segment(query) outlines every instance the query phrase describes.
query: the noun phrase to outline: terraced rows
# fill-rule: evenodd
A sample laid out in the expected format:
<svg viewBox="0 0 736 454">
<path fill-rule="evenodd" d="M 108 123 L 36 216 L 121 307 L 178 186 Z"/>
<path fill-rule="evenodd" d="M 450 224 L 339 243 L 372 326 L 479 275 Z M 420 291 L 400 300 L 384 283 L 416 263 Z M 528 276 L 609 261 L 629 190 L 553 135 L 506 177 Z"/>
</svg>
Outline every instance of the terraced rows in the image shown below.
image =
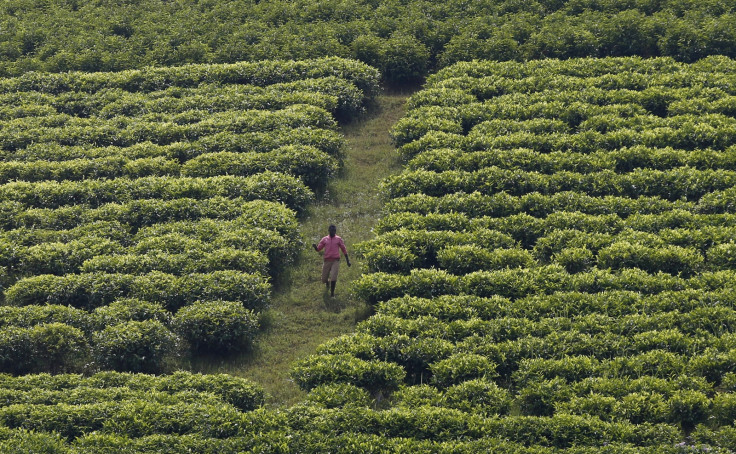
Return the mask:
<svg viewBox="0 0 736 454">
<path fill-rule="evenodd" d="M 736 90 L 736 63 L 717 56 L 688 66 L 668 59 L 645 60 L 633 58 L 458 64 L 430 77 L 424 90 L 410 98 L 411 109 L 392 131 L 407 164 L 406 170 L 382 184 L 387 198 L 385 216 L 376 229 L 377 237 L 358 246 L 372 270 L 357 283 L 354 291 L 376 305 L 377 314 L 358 326 L 357 333 L 332 340 L 294 369 L 294 379 L 319 397 L 336 386 L 361 386 L 393 410 L 411 409 L 417 414 L 453 415 L 453 424 L 438 423 L 434 434 L 482 417 L 490 424 L 482 435 L 460 431 L 457 438 L 502 439 L 540 450 L 622 443 L 618 450 L 665 450 L 704 444 L 710 448 L 734 449 L 736 322 L 736 270 L 734 162 L 736 113 L 728 105 Z M 584 435 L 595 426 L 597 438 Z M 360 431 L 356 426 L 335 432 Z"/>
<path fill-rule="evenodd" d="M 304 402 L 286 409 L 263 409 L 261 391 L 232 377 L 183 374 L 157 377 L 106 372 L 86 378 L 76 375 L 4 377 L 0 416 L 0 448 L 43 449 L 53 452 L 236 452 L 649 453 L 730 452 L 736 448 L 736 291 L 733 112 L 728 101 L 736 89 L 736 62 L 716 56 L 689 66 L 666 59 L 617 58 L 515 63 L 478 62 L 457 64 L 430 78 L 425 89 L 411 98 L 409 114 L 393 130 L 408 169 L 384 182 L 385 212 L 373 239 L 356 247 L 371 270 L 353 287 L 356 294 L 375 305 L 377 313 L 359 325 L 355 334 L 333 339 L 295 367 L 291 377 L 310 393 Z M 141 187 L 129 184 L 123 175 L 103 181 L 15 182 L 4 184 L 7 257 L 18 251 L 2 313 L 9 345 L 51 345 L 30 339 L 51 339 L 51 333 L 77 331 L 80 346 L 90 337 L 95 353 L 115 346 L 108 339 L 155 326 L 201 327 L 196 312 L 233 307 L 226 300 L 249 301 L 255 310 L 268 300 L 257 277 L 273 270 L 275 258 L 289 254 L 294 212 L 272 201 L 247 200 L 237 191 L 295 177 L 263 172 L 250 176 L 186 175 L 141 175 Z M 155 150 L 163 160 L 185 155 L 175 143 L 126 144 L 124 134 L 115 129 L 104 149 L 59 143 L 49 145 L 76 159 L 106 159 L 121 151 Z M 47 358 L 77 358 L 72 349 L 37 348 L 27 357 L 44 359 L 43 364 L 67 364 Z M 206 268 L 223 262 L 252 263 L 252 274 Z M 80 266 L 78 271 L 23 275 L 34 267 Z M 31 144 L 7 156 L 41 156 L 44 145 Z M 274 246 L 267 260 L 249 245 L 258 239 Z M 61 137 L 68 133 L 50 125 L 34 137 Z M 205 118 L 183 131 L 206 131 Z M 81 257 L 74 250 L 100 249 L 93 257 Z M 194 132 L 197 151 L 209 140 Z M 49 164 L 38 172 L 69 172 Z M 251 136 L 237 143 L 267 143 Z M 126 131 L 141 131 L 124 119 Z M 86 201 L 81 207 L 69 203 L 77 197 Z M 229 247 L 246 255 L 228 256 Z"/>
<path fill-rule="evenodd" d="M 164 371 L 181 353 L 211 351 L 226 352 L 246 347 L 258 331 L 258 313 L 269 304 L 271 277 L 291 261 L 301 246 L 297 218 L 340 166 L 342 139 L 337 130 L 337 118 L 347 119 L 361 111 L 377 89 L 378 71 L 356 62 L 330 58 L 321 60 L 154 68 L 114 73 L 29 74 L 0 80 L 0 283 L 3 287 L 0 344 L 0 371 L 18 374 L 33 372 Z"/>
</svg>

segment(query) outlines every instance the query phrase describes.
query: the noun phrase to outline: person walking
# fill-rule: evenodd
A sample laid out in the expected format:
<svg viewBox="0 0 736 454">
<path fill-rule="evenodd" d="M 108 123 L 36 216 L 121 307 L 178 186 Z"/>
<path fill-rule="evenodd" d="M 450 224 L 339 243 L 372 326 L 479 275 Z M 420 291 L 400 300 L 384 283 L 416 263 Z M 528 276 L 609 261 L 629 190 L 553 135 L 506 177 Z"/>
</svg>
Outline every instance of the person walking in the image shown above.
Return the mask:
<svg viewBox="0 0 736 454">
<path fill-rule="evenodd" d="M 333 298 L 339 269 L 340 251 L 344 254 L 348 268 L 351 264 L 345 244 L 342 238 L 336 235 L 336 226 L 331 224 L 328 228 L 328 236 L 323 237 L 318 244 L 312 244 L 313 248 L 318 252 L 324 250 L 322 274 L 322 281 L 330 292 Z"/>
</svg>

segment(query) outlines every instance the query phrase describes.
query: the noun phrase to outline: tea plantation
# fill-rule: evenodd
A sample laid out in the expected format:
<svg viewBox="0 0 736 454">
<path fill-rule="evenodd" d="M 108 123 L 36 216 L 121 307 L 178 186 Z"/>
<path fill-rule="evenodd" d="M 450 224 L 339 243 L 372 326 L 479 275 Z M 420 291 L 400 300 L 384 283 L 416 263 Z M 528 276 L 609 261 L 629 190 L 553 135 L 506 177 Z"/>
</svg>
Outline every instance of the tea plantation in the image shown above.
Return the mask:
<svg viewBox="0 0 736 454">
<path fill-rule="evenodd" d="M 714 56 L 690 65 L 667 59 L 631 58 L 460 63 L 441 71 L 409 100 L 410 110 L 391 132 L 407 165 L 403 173 L 384 181 L 385 213 L 373 239 L 357 247 L 372 270 L 356 283 L 353 290 L 377 309 L 353 334 L 333 339 L 293 368 L 292 378 L 310 393 L 304 402 L 283 410 L 263 407 L 263 392 L 250 382 L 224 375 L 173 374 L 156 376 L 115 372 L 4 377 L 0 415 L 2 448 L 50 452 L 396 452 L 642 453 L 729 452 L 736 448 L 736 343 L 734 172 L 736 62 Z M 166 154 L 171 149 L 193 150 L 210 135 L 197 134 L 187 143 L 151 140 L 146 149 L 160 150 L 172 174 L 143 176 L 105 165 L 122 176 L 99 178 L 57 176 L 55 180 L 17 181 L 15 177 L 3 186 L 7 216 L 3 362 L 8 372 L 94 372 L 95 368 L 148 372 L 173 339 L 187 339 L 191 348 L 230 348 L 229 329 L 214 336 L 203 328 L 207 313 L 221 330 L 243 310 L 258 311 L 266 302 L 274 259 L 262 258 L 262 269 L 245 274 L 240 266 L 177 271 L 220 261 L 226 252 L 199 251 L 193 245 L 222 245 L 257 256 L 261 248 L 233 247 L 232 240 L 260 228 L 248 238 L 283 238 L 278 254 L 287 257 L 296 240 L 296 215 L 313 194 L 297 176 L 254 172 L 261 182 L 297 189 L 302 199 L 270 189 L 248 203 L 248 173 L 228 176 L 244 180 L 229 185 L 220 177 L 184 175 L 189 162 L 221 151 Z M 30 117 L 28 132 L 74 160 L 41 160 L 42 145 L 5 146 L 8 167 L 20 169 L 31 160 L 52 164 L 86 163 L 109 151 L 126 157 L 125 133 L 148 116 L 44 114 Z M 182 211 L 154 210 L 145 218 L 124 217 L 126 203 L 179 201 L 184 193 L 193 204 L 217 197 L 217 210 L 179 220 Z M 299 116 L 326 135 L 335 127 L 327 110 L 298 105 L 257 113 L 245 109 L 233 124 L 252 125 L 297 108 L 315 114 Z M 71 129 L 51 126 L 56 119 L 106 125 L 81 127 L 89 141 L 64 139 Z M 256 127 L 225 132 L 243 141 L 269 134 Z M 138 357 L 129 350 L 133 337 L 159 349 Z M 181 126 L 200 132 L 217 113 Z M 377 75 L 359 64 L 351 70 L 371 81 Z M 102 148 L 94 132 L 104 129 L 113 140 Z M 360 104 L 366 91 L 345 88 Z M 64 90 L 48 88 L 49 96 L 63 96 Z M 92 361 L 80 367 L 81 350 Z M 50 258 L 29 260 L 45 250 Z M 257 284 L 241 285 L 245 275 Z M 271 193 L 284 198 L 263 201 Z"/>
<path fill-rule="evenodd" d="M 18 374 L 37 372 L 86 372 L 109 369 L 138 372 L 161 372 L 179 353 L 216 351 L 220 353 L 245 348 L 258 330 L 258 313 L 269 303 L 270 278 L 289 263 L 301 246 L 297 217 L 340 165 L 342 137 L 336 130 L 336 119 L 353 117 L 376 92 L 379 72 L 361 63 L 337 59 L 307 61 L 185 66 L 111 73 L 69 73 L 58 75 L 34 73 L 0 81 L 0 203 L 3 215 L 0 236 L 0 276 L 3 288 L 0 322 L 0 371 Z"/>
<path fill-rule="evenodd" d="M 430 72 L 456 62 L 477 59 L 506 60 L 618 56 L 669 56 L 688 63 L 709 55 L 736 56 L 736 5 L 730 0 L 475 0 L 451 0 L 439 2 L 430 0 L 173 0 L 94 0 L 5 0 L 0 6 L 0 76 L 14 76 L 30 71 L 113 71 L 160 65 L 167 66 L 188 63 L 228 63 L 274 59 L 303 59 L 330 56 L 358 59 L 381 70 L 386 80 L 398 83 L 421 80 Z"/>
<path fill-rule="evenodd" d="M 725 453 L 736 452 L 736 59 L 736 6 L 725 0 L 426 1 L 328 0 L 309 1 L 7 0 L 0 6 L 0 453 L 453 453 L 564 454 Z M 262 385 L 241 377 L 233 358 L 247 362 L 264 333 L 282 335 L 268 310 L 306 250 L 302 224 L 316 205 L 330 205 L 336 179 L 346 180 L 346 129 L 380 110 L 381 94 L 409 92 L 406 113 L 389 131 L 404 167 L 358 195 L 378 186 L 383 210 L 369 240 L 348 247 L 364 273 L 340 290 L 371 307 L 372 314 L 356 318 L 354 333 L 332 338 L 292 366 L 289 378 L 305 397 L 295 405 L 274 404 Z M 200 359 L 213 358 L 226 373 L 195 373 Z M 351 204 L 340 215 L 371 218 Z"/>
<path fill-rule="evenodd" d="M 388 200 L 376 238 L 360 246 L 373 271 L 358 282 L 355 291 L 378 307 L 375 315 L 358 326 L 357 333 L 332 340 L 294 369 L 294 379 L 318 396 L 337 386 L 359 386 L 379 398 L 390 394 L 388 414 L 405 411 L 432 421 L 432 437 L 496 439 L 542 449 L 622 444 L 613 451 L 649 449 L 662 453 L 681 442 L 679 449 L 701 444 L 735 450 L 733 430 L 736 374 L 734 355 L 736 224 L 734 215 L 735 109 L 727 107 L 736 90 L 736 64 L 730 59 L 713 57 L 688 66 L 669 59 L 616 58 L 519 63 L 461 62 L 430 77 L 424 90 L 411 97 L 409 114 L 394 127 L 393 135 L 407 163 L 404 173 L 384 181 L 383 190 Z M 422 431 L 414 427 L 402 435 L 422 439 Z"/>
</svg>

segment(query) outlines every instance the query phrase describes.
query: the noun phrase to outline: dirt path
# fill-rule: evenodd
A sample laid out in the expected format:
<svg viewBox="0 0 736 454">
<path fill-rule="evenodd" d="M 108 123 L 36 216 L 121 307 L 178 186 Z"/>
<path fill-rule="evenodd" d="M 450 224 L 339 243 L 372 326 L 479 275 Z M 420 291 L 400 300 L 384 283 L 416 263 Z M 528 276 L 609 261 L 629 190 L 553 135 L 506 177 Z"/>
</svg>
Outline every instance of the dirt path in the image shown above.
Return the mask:
<svg viewBox="0 0 736 454">
<path fill-rule="evenodd" d="M 264 315 L 265 332 L 261 334 L 253 351 L 238 358 L 224 359 L 207 358 L 194 365 L 193 369 L 208 373 L 222 372 L 249 378 L 261 384 L 271 396 L 269 402 L 276 406 L 290 405 L 302 399 L 305 394 L 289 379 L 288 374 L 294 362 L 314 353 L 317 346 L 334 337 L 352 332 L 356 323 L 370 314 L 370 308 L 350 295 L 350 285 L 362 272 L 361 261 L 352 255 L 353 266 L 349 268 L 342 262 L 335 299 L 327 297 L 320 282 L 321 258 L 310 246 L 325 235 L 329 223 L 335 224 L 351 252 L 351 246 L 372 237 L 372 228 L 378 220 L 383 203 L 378 196 L 378 184 L 385 177 L 400 170 L 397 155 L 390 141 L 389 130 L 402 115 L 408 94 L 397 93 L 379 95 L 375 106 L 361 118 L 341 128 L 346 140 L 343 174 L 332 181 L 324 195 L 300 223 L 305 245 L 296 264 L 290 267 L 276 282 L 271 308 Z"/>
</svg>

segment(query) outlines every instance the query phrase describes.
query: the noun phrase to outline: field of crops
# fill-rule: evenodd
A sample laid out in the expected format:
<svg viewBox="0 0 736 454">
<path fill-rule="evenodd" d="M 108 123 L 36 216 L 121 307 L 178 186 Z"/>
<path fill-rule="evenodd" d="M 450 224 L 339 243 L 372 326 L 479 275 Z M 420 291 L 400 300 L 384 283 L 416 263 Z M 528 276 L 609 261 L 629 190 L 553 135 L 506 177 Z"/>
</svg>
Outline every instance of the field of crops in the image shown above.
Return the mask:
<svg viewBox="0 0 736 454">
<path fill-rule="evenodd" d="M 689 65 L 666 59 L 615 58 L 520 63 L 477 62 L 456 64 L 431 77 L 425 89 L 411 97 L 409 113 L 392 129 L 407 169 L 382 183 L 387 205 L 375 238 L 358 246 L 361 257 L 373 270 L 358 281 L 353 291 L 376 306 L 376 314 L 360 324 L 356 333 L 331 340 L 294 367 L 291 378 L 310 393 L 302 403 L 281 410 L 263 407 L 263 391 L 247 381 L 223 375 L 177 374 L 158 376 L 112 372 L 1 377 L 0 450 L 79 452 L 289 452 L 587 453 L 723 453 L 736 451 L 736 242 L 736 193 L 734 189 L 736 141 L 736 62 L 719 56 Z M 181 312 L 198 306 L 182 296 L 141 290 L 152 272 L 113 273 L 88 268 L 118 255 L 101 253 L 100 258 L 86 259 L 77 273 L 22 278 L 6 290 L 8 333 L 25 332 L 33 339 L 52 339 L 61 329 L 37 320 L 64 320 L 108 326 L 126 314 L 120 332 L 129 333 L 131 324 L 174 319 L 171 326 L 202 327 L 201 322 Z M 49 364 L 71 352 L 54 344 L 34 356 Z M 165 237 L 194 222 L 165 221 L 152 226 Z M 93 351 L 103 351 L 110 337 L 93 330 Z M 71 297 L 78 307 L 28 304 Z M 124 288 L 128 297 L 106 304 L 106 295 Z M 259 219 L 279 205 L 259 200 Z M 170 263 L 161 258 L 150 262 L 141 255 L 122 264 Z M 17 196 L 16 204 L 59 197 L 57 190 L 40 200 Z M 232 220 L 204 217 L 210 225 L 231 225 Z M 22 225 L 9 232 L 48 232 Z"/>
<path fill-rule="evenodd" d="M 375 66 L 392 82 L 417 81 L 433 70 L 456 62 L 475 59 L 516 60 L 551 58 L 622 56 L 670 56 L 689 63 L 710 54 L 736 57 L 736 6 L 729 0 L 537 0 L 451 1 L 413 0 L 232 0 L 224 1 L 202 0 L 51 1 L 29 0 L 6 0 L 0 4 L 0 75 L 10 76 L 32 71 L 116 71 L 152 65 L 178 65 L 186 63 L 227 63 L 282 58 L 304 59 L 331 56 L 354 58 Z"/>
<path fill-rule="evenodd" d="M 332 340 L 294 369 L 294 379 L 318 396 L 331 395 L 336 386 L 359 386 L 383 401 L 392 415 L 411 409 L 412 418 L 432 420 L 432 439 L 496 439 L 544 449 L 618 444 L 660 451 L 684 442 L 734 449 L 736 409 L 736 204 L 736 108 L 736 62 L 715 56 L 689 66 L 667 59 L 618 58 L 518 63 L 461 63 L 438 72 L 410 101 L 410 110 L 392 132 L 408 165 L 405 172 L 384 182 L 386 216 L 376 228 L 377 237 L 359 247 L 374 271 L 360 279 L 355 291 L 377 306 L 377 314 L 359 325 L 357 333 Z M 395 431 L 393 423 L 375 426 L 359 418 L 359 423 L 332 428 L 337 433 Z M 416 428 L 386 436 L 421 438 L 421 429 Z"/>
<path fill-rule="evenodd" d="M 4 0 L 0 6 L 0 453 L 390 453 L 615 454 L 736 453 L 736 59 L 736 2 L 724 0 L 512 0 L 435 2 L 427 0 L 124 0 Z M 361 273 L 343 300 L 320 300 L 287 281 L 306 273 L 302 225 L 316 225 L 316 209 L 340 211 L 335 219 L 361 218 L 360 229 L 375 235 L 351 248 Z M 379 185 L 327 185 L 339 174 L 350 180 L 351 151 L 367 163 L 370 134 L 350 136 L 367 119 L 378 118 L 388 92 L 394 109 L 370 128 L 395 122 L 404 93 L 422 83 L 390 133 L 405 167 L 388 178 L 376 166 L 364 175 L 381 175 L 382 217 L 371 231 L 378 209 L 337 201 L 371 196 Z M 289 407 L 246 378 L 203 370 L 241 374 L 274 358 L 253 353 L 264 321 L 285 342 L 271 349 L 287 359 L 358 323 L 354 333 L 331 339 L 292 366 L 289 384 L 304 400 Z M 314 332 L 340 317 L 348 327 L 306 340 L 293 326 L 303 320 L 318 320 Z M 277 277 L 294 312 L 288 324 L 268 309 Z M 346 310 L 356 299 L 374 306 L 372 316 Z M 286 357 L 281 350 L 298 342 L 303 348 Z M 298 285 L 321 286 L 312 275 Z M 342 200 L 330 195 L 345 188 Z"/>
<path fill-rule="evenodd" d="M 272 279 L 302 247 L 297 218 L 340 166 L 342 140 L 335 118 L 347 119 L 360 112 L 377 91 L 378 71 L 361 63 L 333 58 L 307 61 L 198 65 L 107 73 L 32 74 L 0 80 L 0 281 L 3 304 L 0 309 L 0 372 L 12 373 L 121 371 L 152 372 L 165 371 L 180 354 L 216 351 L 220 354 L 246 347 L 258 330 L 259 313 L 268 305 Z"/>
</svg>

